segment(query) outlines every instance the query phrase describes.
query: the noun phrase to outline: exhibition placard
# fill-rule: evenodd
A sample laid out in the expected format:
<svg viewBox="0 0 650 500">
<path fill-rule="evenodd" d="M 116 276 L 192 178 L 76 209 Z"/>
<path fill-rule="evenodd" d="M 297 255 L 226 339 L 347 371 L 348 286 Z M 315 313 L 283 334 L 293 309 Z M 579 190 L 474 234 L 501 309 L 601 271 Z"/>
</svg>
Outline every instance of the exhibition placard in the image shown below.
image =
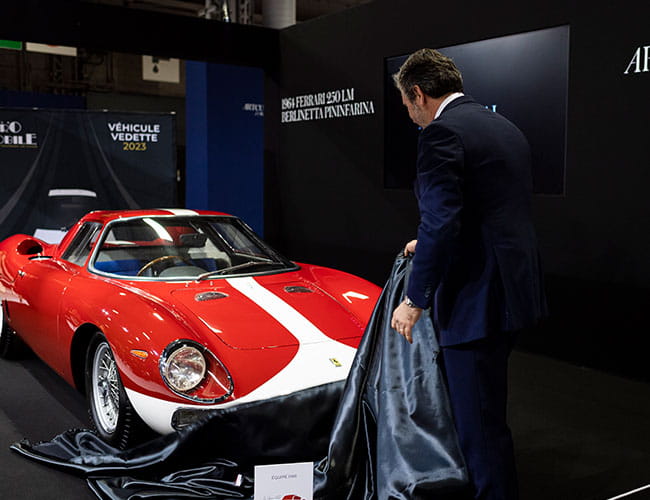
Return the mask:
<svg viewBox="0 0 650 500">
<path fill-rule="evenodd" d="M 300 463 L 280 464 L 274 465 L 256 466 L 254 473 L 254 500 L 313 500 L 313 462 L 302 462 Z"/>
</svg>

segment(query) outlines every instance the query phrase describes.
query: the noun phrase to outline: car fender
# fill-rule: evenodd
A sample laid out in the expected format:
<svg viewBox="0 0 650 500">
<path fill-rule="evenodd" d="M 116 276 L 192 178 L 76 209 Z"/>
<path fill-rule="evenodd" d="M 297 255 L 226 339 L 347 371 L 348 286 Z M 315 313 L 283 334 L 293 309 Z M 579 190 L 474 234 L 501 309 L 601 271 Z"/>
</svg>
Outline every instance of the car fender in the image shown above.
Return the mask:
<svg viewBox="0 0 650 500">
<path fill-rule="evenodd" d="M 32 236 L 22 234 L 18 234 L 9 237 L 0 243 L 0 282 L 6 286 L 14 282 L 18 272 L 30 258 L 39 257 L 51 256 L 52 246 Z"/>
<path fill-rule="evenodd" d="M 113 352 L 125 388 L 135 389 L 151 396 L 174 400 L 179 399 L 165 385 L 159 372 L 158 361 L 166 346 L 178 339 L 189 339 L 201 342 L 200 336 L 192 326 L 191 320 L 155 297 L 127 285 L 108 280 L 78 275 L 72 279 L 76 282 L 64 292 L 59 323 L 62 340 L 71 356 L 76 355 L 77 359 L 70 359 L 69 371 L 63 375 L 69 382 L 74 383 L 73 366 L 80 367 L 79 363 L 85 363 L 85 359 L 79 360 L 78 356 L 87 354 L 72 340 L 77 335 L 83 335 L 91 324 L 105 336 Z"/>
</svg>

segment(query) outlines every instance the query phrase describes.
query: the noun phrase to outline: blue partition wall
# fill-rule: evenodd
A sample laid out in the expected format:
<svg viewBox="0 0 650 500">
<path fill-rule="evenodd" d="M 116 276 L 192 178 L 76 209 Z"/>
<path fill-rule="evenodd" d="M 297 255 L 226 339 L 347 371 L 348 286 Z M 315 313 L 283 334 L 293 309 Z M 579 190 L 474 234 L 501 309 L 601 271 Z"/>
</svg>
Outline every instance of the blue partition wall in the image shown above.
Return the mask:
<svg viewBox="0 0 650 500">
<path fill-rule="evenodd" d="M 188 61 L 186 67 L 186 208 L 218 210 L 242 217 L 258 234 L 263 235 L 263 112 L 264 74 L 262 69 L 256 68 Z"/>
</svg>

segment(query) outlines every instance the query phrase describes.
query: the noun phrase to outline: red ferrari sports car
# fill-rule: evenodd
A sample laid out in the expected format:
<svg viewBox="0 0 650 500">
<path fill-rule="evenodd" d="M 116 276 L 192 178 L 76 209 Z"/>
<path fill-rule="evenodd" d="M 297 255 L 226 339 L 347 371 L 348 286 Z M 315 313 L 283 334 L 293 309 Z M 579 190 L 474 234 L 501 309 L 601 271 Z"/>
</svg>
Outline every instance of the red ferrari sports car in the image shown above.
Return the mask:
<svg viewBox="0 0 650 500">
<path fill-rule="evenodd" d="M 10 359 L 16 352 L 21 340 L 68 382 L 87 395 L 90 414 L 100 436 L 113 445 L 124 448 L 138 441 L 138 428 L 144 424 L 159 433 L 169 433 L 194 420 L 204 410 L 281 395 L 345 378 L 380 291 L 379 287 L 360 278 L 328 268 L 291 262 L 269 247 L 240 219 L 223 213 L 176 209 L 172 210 L 92 211 L 71 228 L 60 243 L 51 245 L 29 235 L 14 235 L 0 243 L 0 355 Z"/>
</svg>

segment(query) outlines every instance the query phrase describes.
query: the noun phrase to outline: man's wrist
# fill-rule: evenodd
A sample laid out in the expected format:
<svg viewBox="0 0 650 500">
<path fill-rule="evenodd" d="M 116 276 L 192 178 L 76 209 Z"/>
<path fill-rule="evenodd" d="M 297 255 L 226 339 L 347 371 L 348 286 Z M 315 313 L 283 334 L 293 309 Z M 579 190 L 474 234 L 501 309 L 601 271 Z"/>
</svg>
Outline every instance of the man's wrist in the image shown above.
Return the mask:
<svg viewBox="0 0 650 500">
<path fill-rule="evenodd" d="M 404 299 L 404 304 L 410 308 L 415 309 L 422 309 L 416 305 L 408 296 L 405 296 Z"/>
</svg>

